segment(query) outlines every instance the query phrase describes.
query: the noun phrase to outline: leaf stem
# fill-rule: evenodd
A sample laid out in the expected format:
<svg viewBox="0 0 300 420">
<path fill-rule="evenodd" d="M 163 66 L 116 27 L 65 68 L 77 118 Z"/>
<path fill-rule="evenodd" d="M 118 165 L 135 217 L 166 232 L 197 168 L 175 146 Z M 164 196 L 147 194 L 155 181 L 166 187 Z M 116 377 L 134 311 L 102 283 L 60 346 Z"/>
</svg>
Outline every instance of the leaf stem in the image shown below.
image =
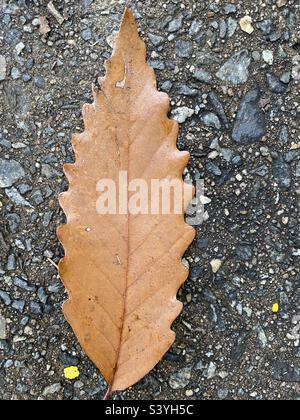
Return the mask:
<svg viewBox="0 0 300 420">
<path fill-rule="evenodd" d="M 109 400 L 109 399 L 111 395 L 111 387 L 110 385 L 103 399 L 103 401 Z"/>
</svg>

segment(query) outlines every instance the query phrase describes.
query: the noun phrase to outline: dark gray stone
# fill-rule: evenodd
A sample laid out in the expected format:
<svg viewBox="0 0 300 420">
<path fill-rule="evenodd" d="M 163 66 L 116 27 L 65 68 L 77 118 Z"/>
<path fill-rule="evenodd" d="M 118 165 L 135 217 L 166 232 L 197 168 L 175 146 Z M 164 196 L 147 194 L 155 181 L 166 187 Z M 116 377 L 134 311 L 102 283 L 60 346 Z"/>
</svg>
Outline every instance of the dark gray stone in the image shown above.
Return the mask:
<svg viewBox="0 0 300 420">
<path fill-rule="evenodd" d="M 5 217 L 5 219 L 8 225 L 9 231 L 13 234 L 17 233 L 19 230 L 21 219 L 19 215 L 14 213 L 10 213 L 12 214 L 7 214 Z"/>
<path fill-rule="evenodd" d="M 220 176 L 222 175 L 222 171 L 220 170 L 219 166 L 214 163 L 210 161 L 209 160 L 206 164 L 206 169 L 215 176 Z"/>
<path fill-rule="evenodd" d="M 243 357 L 245 352 L 246 352 L 248 346 L 248 342 L 250 338 L 250 334 L 246 331 L 242 331 L 237 339 L 235 344 L 232 349 L 231 353 L 231 357 L 234 361 L 239 362 L 240 362 Z"/>
<path fill-rule="evenodd" d="M 262 21 L 257 23 L 256 25 L 259 30 L 265 35 L 270 35 L 274 29 L 274 26 L 272 20 L 268 19 Z"/>
<path fill-rule="evenodd" d="M 30 310 L 32 314 L 37 315 L 42 315 L 43 312 L 42 309 L 41 305 L 37 302 L 32 301 L 31 303 L 30 301 Z"/>
<path fill-rule="evenodd" d="M 273 93 L 279 94 L 284 93 L 287 91 L 288 87 L 285 83 L 281 82 L 279 78 L 275 75 L 271 73 L 268 73 L 266 76 L 269 88 Z"/>
<path fill-rule="evenodd" d="M 291 168 L 289 164 L 285 162 L 283 156 L 279 156 L 278 158 L 274 160 L 273 165 L 273 176 L 275 180 L 281 188 L 285 190 L 289 190 L 291 187 L 292 180 L 291 173 Z"/>
<path fill-rule="evenodd" d="M 223 105 L 219 99 L 218 96 L 215 91 L 211 91 L 208 96 L 211 104 L 223 124 L 226 128 L 229 128 L 228 120 L 224 109 Z"/>
<path fill-rule="evenodd" d="M 260 90 L 258 88 L 254 88 L 247 93 L 241 102 L 240 106 L 235 122 L 233 130 L 232 137 L 234 142 L 240 144 L 251 144 L 259 141 L 262 137 L 266 135 L 267 131 L 266 119 L 264 114 L 259 107 L 260 94 Z"/>
<path fill-rule="evenodd" d="M 236 254 L 239 259 L 243 261 L 248 261 L 252 259 L 253 255 L 253 253 L 252 249 L 250 245 L 240 244 L 236 247 Z"/>
<path fill-rule="evenodd" d="M 288 361 L 284 360 L 276 360 L 273 365 L 273 375 L 274 379 L 281 382 L 296 383 L 300 383 L 300 363 L 296 366 L 292 366 Z"/>
</svg>

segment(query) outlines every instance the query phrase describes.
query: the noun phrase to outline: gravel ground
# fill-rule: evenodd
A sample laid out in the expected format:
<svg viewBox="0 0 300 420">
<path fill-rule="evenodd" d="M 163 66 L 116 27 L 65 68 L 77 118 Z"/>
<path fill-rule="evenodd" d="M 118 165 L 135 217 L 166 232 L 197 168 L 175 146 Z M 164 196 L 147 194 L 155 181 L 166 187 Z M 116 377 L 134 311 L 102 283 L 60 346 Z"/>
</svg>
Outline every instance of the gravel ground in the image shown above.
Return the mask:
<svg viewBox="0 0 300 420">
<path fill-rule="evenodd" d="M 197 229 L 197 238 L 185 256 L 191 266 L 190 278 L 179 294 L 185 305 L 183 314 L 175 324 L 177 340 L 172 349 L 147 377 L 127 392 L 115 395 L 115 399 L 180 399 L 291 400 L 300 398 L 300 237 L 299 214 L 300 176 L 299 84 L 300 80 L 300 0 L 235 1 L 145 0 L 132 3 L 143 38 L 147 41 L 150 64 L 156 69 L 160 88 L 171 95 L 173 115 L 181 122 L 179 148 L 190 150 L 192 157 L 188 171 L 192 179 L 205 179 L 206 195 L 211 201 L 206 207 L 206 222 Z M 65 220 L 58 204 L 58 194 L 67 188 L 61 165 L 74 159 L 70 145 L 71 133 L 82 129 L 81 106 L 91 100 L 91 84 L 103 70 L 104 61 L 111 54 L 110 40 L 124 10 L 124 1 L 77 0 L 53 1 L 59 16 L 47 8 L 48 0 L 0 0 L 0 246 L 0 399 L 81 399 L 102 399 L 106 386 L 98 371 L 83 353 L 60 309 L 67 295 L 51 262 L 57 263 L 63 254 L 54 231 Z M 64 376 L 64 367 L 77 366 L 81 376 L 71 383 Z"/>
</svg>

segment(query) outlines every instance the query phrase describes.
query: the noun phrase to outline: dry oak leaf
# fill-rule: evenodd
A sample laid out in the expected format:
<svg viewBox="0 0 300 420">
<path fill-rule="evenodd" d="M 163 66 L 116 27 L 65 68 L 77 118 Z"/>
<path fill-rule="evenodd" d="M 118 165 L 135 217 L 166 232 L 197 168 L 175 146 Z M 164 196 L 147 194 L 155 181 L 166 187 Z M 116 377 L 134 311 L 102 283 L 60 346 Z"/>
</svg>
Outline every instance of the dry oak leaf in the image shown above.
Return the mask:
<svg viewBox="0 0 300 420">
<path fill-rule="evenodd" d="M 174 342 L 175 334 L 171 329 L 171 325 L 182 310 L 182 304 L 176 298 L 177 292 L 188 276 L 188 269 L 182 264 L 182 256 L 194 238 L 195 230 L 184 222 L 184 211 L 188 203 L 184 203 L 181 214 L 127 214 L 105 215 L 97 213 L 96 204 L 99 194 L 97 184 L 100 179 L 118 180 L 120 171 L 127 171 L 129 180 L 143 179 L 150 185 L 152 179 L 178 179 L 184 190 L 191 190 L 191 186 L 184 183 L 182 175 L 189 158 L 189 152 L 181 152 L 177 149 L 178 123 L 168 118 L 169 100 L 168 95 L 157 91 L 155 72 L 146 64 L 146 47 L 139 35 L 132 12 L 127 8 L 118 34 L 115 41 L 112 57 L 106 64 L 107 76 L 99 81 L 100 88 L 94 88 L 94 103 L 83 107 L 85 133 L 73 136 L 73 146 L 76 157 L 75 164 L 63 167 L 70 184 L 68 192 L 62 194 L 60 201 L 67 218 L 67 224 L 59 228 L 58 235 L 67 255 L 60 263 L 60 275 L 69 293 L 69 299 L 64 306 L 64 313 L 88 356 L 101 371 L 109 385 L 109 392 L 126 389 L 144 377 L 160 360 Z"/>
</svg>

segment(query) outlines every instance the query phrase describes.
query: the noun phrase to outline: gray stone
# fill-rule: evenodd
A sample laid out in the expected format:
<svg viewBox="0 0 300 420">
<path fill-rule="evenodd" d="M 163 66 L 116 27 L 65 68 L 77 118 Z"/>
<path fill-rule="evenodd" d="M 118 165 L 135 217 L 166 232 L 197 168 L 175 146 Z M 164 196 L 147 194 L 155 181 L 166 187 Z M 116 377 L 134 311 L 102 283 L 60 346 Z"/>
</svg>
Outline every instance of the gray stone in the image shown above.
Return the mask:
<svg viewBox="0 0 300 420">
<path fill-rule="evenodd" d="M 39 190 L 37 190 L 33 192 L 31 196 L 31 199 L 36 206 L 37 206 L 41 205 L 44 201 L 44 199 L 41 191 Z"/>
<path fill-rule="evenodd" d="M 8 271 L 13 271 L 15 269 L 16 263 L 16 259 L 14 254 L 10 254 L 7 259 L 7 266 L 6 266 Z"/>
<path fill-rule="evenodd" d="M 21 40 L 22 36 L 22 32 L 14 28 L 5 33 L 4 39 L 5 43 L 12 46 L 15 45 Z"/>
<path fill-rule="evenodd" d="M 221 19 L 220 24 L 219 32 L 220 34 L 220 38 L 223 39 L 226 37 L 227 31 L 227 24 L 225 20 L 226 19 Z"/>
<path fill-rule="evenodd" d="M 38 290 L 38 297 L 40 301 L 42 304 L 46 304 L 48 299 L 48 295 L 46 293 L 44 288 L 42 287 L 41 286 Z"/>
<path fill-rule="evenodd" d="M 7 339 L 6 324 L 6 320 L 0 313 L 0 340 L 5 340 Z"/>
<path fill-rule="evenodd" d="M 161 71 L 165 70 L 165 66 L 164 62 L 161 62 L 163 61 L 152 59 L 154 60 L 149 60 L 148 62 L 149 66 L 153 68 L 155 70 L 161 70 Z"/>
<path fill-rule="evenodd" d="M 218 390 L 218 397 L 220 400 L 224 400 L 228 397 L 229 393 L 229 390 L 227 389 L 220 389 L 222 390 Z"/>
<path fill-rule="evenodd" d="M 216 376 L 217 366 L 216 367 L 215 363 L 211 362 L 208 367 L 206 376 L 208 380 L 212 379 Z"/>
<path fill-rule="evenodd" d="M 25 306 L 25 301 L 23 300 L 14 300 L 12 304 L 12 308 L 16 310 L 21 313 L 23 313 Z"/>
<path fill-rule="evenodd" d="M 5 80 L 6 76 L 6 58 L 2 55 L 0 55 L 0 81 L 1 81 Z"/>
<path fill-rule="evenodd" d="M 284 125 L 280 127 L 278 134 L 278 138 L 279 142 L 283 145 L 287 144 L 289 140 L 289 127 L 286 125 Z"/>
<path fill-rule="evenodd" d="M 238 26 L 238 21 L 232 17 L 229 17 L 227 21 L 227 34 L 230 39 L 235 33 Z"/>
<path fill-rule="evenodd" d="M 48 179 L 56 178 L 61 176 L 61 174 L 56 170 L 48 164 L 42 164 L 41 172 L 42 176 L 46 177 Z"/>
<path fill-rule="evenodd" d="M 176 109 L 171 113 L 176 121 L 181 124 L 185 122 L 186 120 L 194 115 L 194 110 L 190 108 L 186 107 L 180 107 Z"/>
<path fill-rule="evenodd" d="M 40 304 L 40 303 L 32 301 L 31 303 L 30 301 L 30 310 L 32 314 L 37 315 L 42 315 L 42 308 Z"/>
<path fill-rule="evenodd" d="M 161 87 L 162 90 L 166 92 L 170 92 L 171 88 L 172 90 L 173 83 L 169 80 L 165 82 L 164 82 Z"/>
<path fill-rule="evenodd" d="M 8 293 L 2 290 L 0 290 L 0 298 L 6 306 L 10 306 L 11 302 L 11 299 Z"/>
<path fill-rule="evenodd" d="M 226 15 L 233 14 L 235 14 L 237 12 L 237 8 L 236 5 L 232 4 L 226 4 L 224 7 L 224 11 Z"/>
<path fill-rule="evenodd" d="M 268 343 L 268 340 L 264 330 L 263 329 L 260 325 L 258 325 L 256 331 L 257 329 L 257 338 L 259 346 L 263 349 L 265 349 Z"/>
<path fill-rule="evenodd" d="M 14 364 L 13 360 L 10 359 L 8 360 L 4 363 L 4 368 L 7 369 L 11 368 Z"/>
<path fill-rule="evenodd" d="M 267 131 L 266 119 L 264 114 L 259 107 L 259 102 L 261 94 L 259 88 L 254 88 L 246 94 L 241 103 L 235 122 L 233 130 L 232 137 L 234 142 L 240 144 L 251 144 L 259 141 L 262 137 L 266 135 Z"/>
<path fill-rule="evenodd" d="M 32 80 L 31 76 L 27 74 L 24 74 L 23 77 L 22 76 L 24 82 L 26 83 Z"/>
<path fill-rule="evenodd" d="M 13 160 L 8 160 L 0 159 L 0 188 L 8 188 L 12 186 L 17 181 L 25 176 L 25 173 L 23 168 L 17 161 Z"/>
<path fill-rule="evenodd" d="M 150 41 L 154 46 L 158 46 L 162 44 L 164 40 L 164 38 L 160 36 L 153 34 L 149 33 L 148 36 Z"/>
<path fill-rule="evenodd" d="M 203 25 L 203 22 L 201 20 L 195 19 L 192 23 L 189 30 L 189 34 L 190 36 L 194 36 L 198 34 L 200 31 Z"/>
<path fill-rule="evenodd" d="M 288 87 L 285 83 L 281 82 L 279 78 L 275 75 L 271 73 L 268 73 L 266 76 L 268 85 L 270 89 L 272 92 L 277 94 L 284 93 L 287 91 Z"/>
<path fill-rule="evenodd" d="M 176 83 L 174 86 L 175 93 L 178 95 L 191 96 L 197 96 L 199 92 L 198 91 L 197 89 L 191 88 L 185 84 L 181 83 Z"/>
<path fill-rule="evenodd" d="M 22 196 L 18 191 L 16 188 L 12 187 L 13 188 L 7 189 L 6 188 L 5 192 L 8 197 L 12 201 L 17 205 L 20 206 L 29 207 L 33 208 L 31 204 L 25 199 Z"/>
<path fill-rule="evenodd" d="M 287 71 L 289 72 L 284 72 L 280 77 L 280 81 L 285 84 L 289 84 L 291 80 L 292 75 L 291 72 Z"/>
<path fill-rule="evenodd" d="M 31 285 L 26 281 L 18 277 L 17 276 L 14 280 L 14 285 L 19 288 L 28 292 L 34 292 L 36 291 L 36 287 Z"/>
<path fill-rule="evenodd" d="M 221 129 L 221 124 L 219 119 L 217 115 L 211 112 L 207 112 L 200 116 L 201 121 L 206 127 L 210 127 L 216 129 Z"/>
<path fill-rule="evenodd" d="M 296 172 L 295 170 L 296 177 L 300 178 L 300 163 L 299 161 L 296 165 Z"/>
<path fill-rule="evenodd" d="M 214 83 L 213 82 L 213 78 L 211 74 L 205 70 L 200 68 L 197 68 L 194 73 L 194 78 L 203 83 L 210 84 Z"/>
<path fill-rule="evenodd" d="M 256 25 L 259 30 L 265 35 L 270 35 L 271 33 L 274 29 L 273 22 L 269 19 L 267 19 L 257 23 Z"/>
<path fill-rule="evenodd" d="M 32 186 L 27 184 L 20 184 L 18 187 L 18 188 L 19 191 L 22 195 L 27 193 L 32 190 Z"/>
<path fill-rule="evenodd" d="M 88 41 L 90 41 L 93 37 L 93 33 L 91 29 L 89 28 L 85 28 L 87 29 L 82 30 L 81 35 L 82 39 L 87 42 Z"/>
<path fill-rule="evenodd" d="M 193 52 L 193 44 L 189 41 L 178 40 L 176 43 L 175 47 L 176 55 L 181 58 L 190 58 Z"/>
<path fill-rule="evenodd" d="M 16 80 L 20 78 L 21 74 L 20 70 L 18 68 L 14 67 L 12 67 L 11 72 L 11 76 L 13 80 Z"/>
<path fill-rule="evenodd" d="M 179 16 L 170 22 L 168 26 L 168 32 L 176 32 L 182 28 L 183 23 L 183 19 L 184 19 L 183 15 L 179 15 Z"/>
<path fill-rule="evenodd" d="M 36 87 L 38 87 L 40 89 L 44 89 L 45 87 L 45 79 L 43 77 L 39 76 L 35 76 L 33 80 L 34 83 Z"/>
<path fill-rule="evenodd" d="M 250 333 L 247 331 L 242 331 L 239 335 L 231 351 L 231 358 L 235 361 L 240 362 L 243 357 L 248 347 L 248 342 L 250 338 Z"/>
<path fill-rule="evenodd" d="M 249 75 L 249 67 L 251 63 L 251 57 L 247 50 L 243 50 L 234 54 L 220 69 L 217 73 L 217 77 L 223 81 L 231 83 L 235 85 L 246 83 L 248 79 Z"/>
<path fill-rule="evenodd" d="M 61 389 L 61 385 L 59 383 L 55 383 L 45 388 L 43 392 L 43 396 L 45 397 L 53 395 L 59 393 Z"/>
<path fill-rule="evenodd" d="M 254 173 L 259 176 L 264 177 L 268 175 L 269 173 L 269 171 L 268 166 L 264 165 L 260 165 L 259 167 L 254 170 Z"/>
<path fill-rule="evenodd" d="M 291 186 L 292 180 L 291 172 L 291 168 L 289 164 L 285 162 L 284 158 L 280 155 L 278 158 L 274 160 L 273 165 L 273 176 L 276 182 L 278 183 L 279 187 L 285 190 L 289 190 Z"/>
<path fill-rule="evenodd" d="M 182 389 L 186 387 L 188 385 L 191 378 L 191 367 L 187 367 L 171 375 L 169 382 L 170 387 L 174 390 Z"/>
</svg>

